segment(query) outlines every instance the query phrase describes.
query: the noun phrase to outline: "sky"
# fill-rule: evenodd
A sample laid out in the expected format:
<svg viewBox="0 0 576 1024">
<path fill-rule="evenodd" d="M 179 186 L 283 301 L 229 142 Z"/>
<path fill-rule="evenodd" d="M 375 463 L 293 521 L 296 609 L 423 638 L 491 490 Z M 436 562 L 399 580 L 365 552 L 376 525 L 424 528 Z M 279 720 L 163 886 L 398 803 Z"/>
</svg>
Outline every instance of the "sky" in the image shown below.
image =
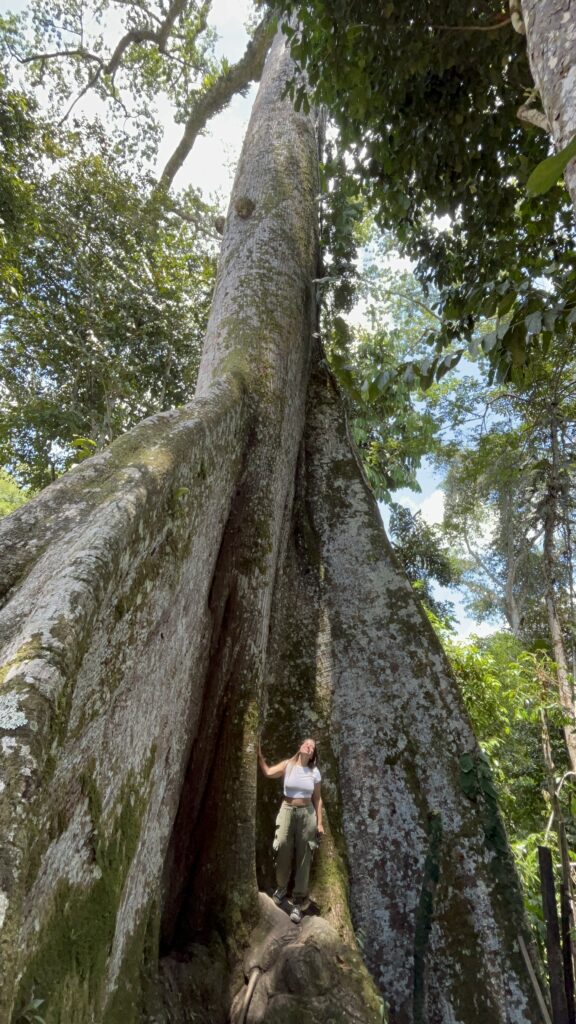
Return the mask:
<svg viewBox="0 0 576 1024">
<path fill-rule="evenodd" d="M 412 513 L 421 512 L 423 518 L 430 526 L 442 523 L 444 508 L 444 494 L 442 488 L 442 478 L 426 460 L 416 476 L 421 489 L 420 493 L 405 488 L 394 492 L 393 499 L 408 508 Z M 449 588 L 434 584 L 432 588 L 434 595 L 440 600 L 449 600 L 454 604 L 455 624 L 455 633 L 462 641 L 474 635 L 483 637 L 489 635 L 499 628 L 496 623 L 480 623 L 470 617 L 465 610 L 461 593 L 456 588 Z M 385 504 L 380 502 L 379 507 L 384 524 L 387 529 L 390 516 L 389 510 Z"/>
<path fill-rule="evenodd" d="M 211 121 L 204 135 L 197 140 L 192 153 L 175 179 L 175 187 L 180 188 L 191 185 L 202 190 L 208 199 L 216 193 L 221 196 L 221 205 L 224 212 L 233 181 L 235 169 L 258 84 L 253 84 L 245 97 L 236 96 L 225 110 Z M 243 55 L 249 36 L 244 28 L 253 4 L 247 0 L 213 0 L 209 23 L 218 33 L 216 54 L 234 63 Z M 158 165 L 160 171 L 180 137 L 181 126 L 174 125 L 166 110 L 166 129 Z"/>
</svg>

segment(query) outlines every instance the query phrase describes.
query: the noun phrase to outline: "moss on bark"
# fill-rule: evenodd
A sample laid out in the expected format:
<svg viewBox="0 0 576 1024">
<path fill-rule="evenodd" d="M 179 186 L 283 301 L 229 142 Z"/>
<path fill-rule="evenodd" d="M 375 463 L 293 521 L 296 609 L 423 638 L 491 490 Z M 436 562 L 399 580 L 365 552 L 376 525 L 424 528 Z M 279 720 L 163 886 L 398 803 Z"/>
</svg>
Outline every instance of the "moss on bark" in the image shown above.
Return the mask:
<svg viewBox="0 0 576 1024">
<path fill-rule="evenodd" d="M 149 782 L 154 756 L 152 752 L 148 763 L 139 775 L 129 773 L 112 812 L 103 820 L 100 790 L 89 770 L 83 773 L 81 783 L 93 829 L 94 880 L 87 890 L 66 880 L 59 880 L 52 894 L 50 915 L 38 923 L 38 931 L 31 940 L 32 949 L 18 985 L 14 1015 L 17 1020 L 32 995 L 43 1000 L 42 1013 L 47 1024 L 85 1024 L 88 1020 L 101 1018 L 107 1024 L 130 1024 L 139 1020 L 137 994 L 141 981 L 144 940 L 148 923 L 145 915 L 131 942 L 116 991 L 108 1004 L 106 985 L 108 957 L 114 935 L 126 877 L 139 843 L 149 797 Z"/>
</svg>

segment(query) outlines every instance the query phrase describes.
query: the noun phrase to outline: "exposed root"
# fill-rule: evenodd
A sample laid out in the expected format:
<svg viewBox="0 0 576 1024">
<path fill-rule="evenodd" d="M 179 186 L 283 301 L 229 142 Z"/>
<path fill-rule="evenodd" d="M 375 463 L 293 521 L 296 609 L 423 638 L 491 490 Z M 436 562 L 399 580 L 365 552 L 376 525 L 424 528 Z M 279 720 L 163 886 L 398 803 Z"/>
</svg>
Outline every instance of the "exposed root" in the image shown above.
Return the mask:
<svg viewBox="0 0 576 1024">
<path fill-rule="evenodd" d="M 240 1005 L 238 1011 L 238 1024 L 245 1024 L 246 1018 L 254 991 L 257 983 L 262 973 L 259 967 L 254 967 L 251 972 L 246 989 L 243 991 Z"/>
<path fill-rule="evenodd" d="M 267 896 L 260 892 L 259 898 L 261 917 L 251 936 L 250 945 L 244 957 L 244 973 L 247 984 L 235 995 L 230 1014 L 230 1024 L 265 1024 L 281 1018 L 321 1021 L 336 1019 L 356 1024 L 375 1024 L 382 1021 L 382 1003 L 356 950 L 344 944 L 331 926 L 319 916 L 306 917 L 300 926 L 293 924 L 285 913 Z"/>
</svg>

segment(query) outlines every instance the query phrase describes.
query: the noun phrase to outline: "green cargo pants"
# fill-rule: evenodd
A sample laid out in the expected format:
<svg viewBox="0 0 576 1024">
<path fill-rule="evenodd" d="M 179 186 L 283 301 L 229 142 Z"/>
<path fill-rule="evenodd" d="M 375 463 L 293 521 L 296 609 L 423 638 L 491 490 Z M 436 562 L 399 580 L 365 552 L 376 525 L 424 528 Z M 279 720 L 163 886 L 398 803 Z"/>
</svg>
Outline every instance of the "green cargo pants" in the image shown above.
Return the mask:
<svg viewBox="0 0 576 1024">
<path fill-rule="evenodd" d="M 294 901 L 304 901 L 308 895 L 309 877 L 313 854 L 316 847 L 316 814 L 313 805 L 293 806 L 283 802 L 276 820 L 276 828 L 273 848 L 276 855 L 276 879 L 278 889 L 286 889 L 293 865 L 295 869 L 293 897 Z"/>
</svg>

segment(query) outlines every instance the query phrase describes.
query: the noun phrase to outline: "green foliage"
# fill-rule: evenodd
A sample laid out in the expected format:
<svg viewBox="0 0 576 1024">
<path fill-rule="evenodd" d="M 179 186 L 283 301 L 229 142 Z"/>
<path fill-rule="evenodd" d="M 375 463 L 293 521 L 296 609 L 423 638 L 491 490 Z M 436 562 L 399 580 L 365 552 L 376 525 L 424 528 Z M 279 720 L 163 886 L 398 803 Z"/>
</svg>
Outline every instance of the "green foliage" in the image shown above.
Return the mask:
<svg viewBox="0 0 576 1024">
<path fill-rule="evenodd" d="M 124 3 L 119 0 L 99 0 L 88 6 L 80 0 L 69 0 L 63 5 L 56 0 L 31 0 L 22 12 L 4 21 L 0 38 L 0 47 L 5 60 L 23 67 L 31 88 L 41 88 L 48 118 L 56 124 L 67 123 L 81 109 L 83 97 L 89 92 L 104 106 L 110 147 L 125 165 L 141 171 L 156 155 L 163 132 L 158 114 L 159 103 L 169 104 L 178 123 L 186 121 L 193 98 L 210 84 L 210 77 L 218 73 L 220 66 L 213 53 L 215 34 L 206 28 L 209 5 L 192 0 L 169 11 L 162 2 Z"/>
<path fill-rule="evenodd" d="M 473 639 L 466 643 L 459 643 L 443 632 L 443 642 L 456 675 L 478 739 L 489 761 L 499 794 L 501 806 L 512 838 L 538 831 L 545 825 L 546 807 L 541 794 L 546 781 L 540 745 L 540 711 L 543 704 L 541 689 L 530 662 L 519 643 L 507 633 L 497 633 L 485 640 Z"/>
<path fill-rule="evenodd" d="M 501 632 L 484 639 L 476 637 L 464 642 L 454 637 L 433 615 L 432 620 L 448 656 L 486 760 L 480 765 L 466 753 L 460 761 L 462 790 L 473 800 L 485 788 L 492 801 L 495 788 L 511 846 L 523 884 L 527 913 L 538 935 L 543 935 L 543 927 L 536 848 L 543 843 L 555 847 L 555 834 L 547 829 L 550 811 L 547 776 L 541 742 L 542 714 L 546 716 L 551 735 L 555 760 L 560 766 L 566 762 L 561 729 L 565 721 L 556 692 L 554 664 L 545 653 L 528 651 L 509 633 Z M 562 795 L 566 817 L 571 820 L 573 795 L 564 788 Z"/>
<path fill-rule="evenodd" d="M 351 178 L 347 175 L 342 155 L 334 153 L 332 145 L 329 145 L 320 172 L 324 188 L 321 198 L 321 248 L 323 268 L 323 275 L 318 281 L 319 293 L 332 316 L 344 311 L 349 311 L 356 296 L 357 271 L 356 264 L 358 245 L 362 237 L 362 223 L 364 219 L 363 205 L 356 195 L 356 188 Z"/>
<path fill-rule="evenodd" d="M 18 254 L 20 287 L 5 305 L 0 333 L 0 461 L 35 489 L 43 486 L 64 469 L 111 441 L 145 415 L 182 403 L 191 396 L 210 302 L 214 270 L 212 251 L 192 223 L 173 213 L 170 199 L 154 192 L 148 180 L 123 174 L 106 154 L 104 142 L 100 153 L 78 153 L 78 141 L 67 159 L 39 179 L 35 188 L 36 231 L 21 238 Z M 198 220 L 209 213 L 192 194 L 184 202 Z"/>
<path fill-rule="evenodd" d="M 14 479 L 5 471 L 0 468 L 0 518 L 9 514 L 25 503 L 29 496 L 26 492 L 22 490 Z"/>
<path fill-rule="evenodd" d="M 185 122 L 206 91 L 231 70 L 213 56 L 215 33 L 206 26 L 210 5 L 192 0 L 185 4 L 98 2 L 90 7 L 73 0 L 63 6 L 55 0 L 31 0 L 25 12 L 0 19 L 0 50 L 5 66 L 0 79 L 0 230 L 0 460 L 26 487 L 42 488 L 68 467 L 90 455 L 148 414 L 184 403 L 192 396 L 214 279 L 213 211 L 190 189 L 172 199 L 157 182 L 150 171 L 163 130 L 158 110 L 169 105 L 177 122 Z"/>
<path fill-rule="evenodd" d="M 5 300 L 16 297 L 21 286 L 22 275 L 19 257 L 19 248 L 23 235 L 29 236 L 36 226 L 35 183 L 32 170 L 38 149 L 45 153 L 47 146 L 44 125 L 37 115 L 33 101 L 25 93 L 9 88 L 6 74 L 0 73 L 0 299 Z"/>
<path fill-rule="evenodd" d="M 423 457 L 434 449 L 440 424 L 421 401 L 420 379 L 413 367 L 427 358 L 425 340 L 435 316 L 425 302 L 422 290 L 410 272 L 396 269 L 390 235 L 380 236 L 368 217 L 356 223 L 355 237 L 361 247 L 363 265 L 357 272 L 356 293 L 363 315 L 363 326 L 355 326 L 329 306 L 323 318 L 323 335 L 329 362 L 346 398 L 354 439 L 360 450 L 367 476 L 378 497 L 388 500 L 393 491 L 404 486 L 419 490 L 416 474 Z"/>
<path fill-rule="evenodd" d="M 336 321 L 331 341 L 328 346 L 328 358 L 334 373 L 346 396 L 354 441 L 360 450 L 365 471 L 377 497 L 389 500 L 392 491 L 405 486 L 419 489 L 416 472 L 424 455 L 430 450 L 437 427 L 431 416 L 426 411 L 417 408 L 415 396 L 410 382 L 398 372 L 398 356 L 388 341 L 358 328 L 354 340 L 342 326 L 342 322 Z"/>
<path fill-rule="evenodd" d="M 512 630 L 528 642 L 549 642 L 544 580 L 546 570 L 554 576 L 558 607 L 565 624 L 566 640 L 571 640 L 573 615 L 571 594 L 574 504 L 573 470 L 576 447 L 576 396 L 573 353 L 566 341 L 560 335 L 545 356 L 531 362 L 523 389 L 513 385 L 487 387 L 466 378 L 444 396 L 430 395 L 435 414 L 451 425 L 452 438 L 436 450 L 437 461 L 446 468 L 444 533 L 456 548 L 464 566 L 462 581 L 468 593 L 468 608 L 479 620 L 505 616 Z M 554 507 L 554 566 L 546 569 L 541 540 L 552 502 Z"/>
<path fill-rule="evenodd" d="M 536 543 L 532 502 L 533 477 L 522 448 L 522 441 L 513 424 L 500 421 L 467 445 L 451 451 L 447 457 L 448 471 L 444 486 L 445 496 L 444 535 L 456 546 L 463 568 L 462 579 L 468 594 L 468 610 L 480 621 L 504 617 L 514 632 L 523 633 L 539 619 L 537 607 L 541 602 L 541 555 Z"/>
<path fill-rule="evenodd" d="M 558 152 L 542 161 L 534 170 L 528 179 L 526 186 L 528 193 L 532 195 L 540 195 L 550 190 L 558 181 L 570 161 L 576 154 L 576 135 L 568 145 Z"/>
<path fill-rule="evenodd" d="M 439 529 L 425 522 L 420 512 L 412 514 L 406 507 L 392 502 L 389 530 L 395 551 L 400 559 L 410 581 L 427 607 L 442 620 L 451 620 L 454 612 L 453 604 L 449 601 L 441 601 L 434 596 L 433 583 L 446 587 L 457 586 L 459 581 L 459 567 L 447 548 L 445 542 Z"/>
<path fill-rule="evenodd" d="M 525 188 L 531 169 L 547 156 L 548 136 L 520 122 L 516 113 L 532 90 L 524 37 L 518 36 L 494 0 L 414 0 L 409 5 L 375 0 L 312 0 L 279 0 L 279 10 L 296 17 L 299 27 L 286 28 L 294 57 L 312 85 L 315 100 L 326 105 L 338 127 L 351 175 L 371 206 L 380 225 L 392 231 L 401 246 L 416 262 L 418 275 L 424 286 L 436 288 L 438 322 L 429 333 L 428 344 L 434 350 L 424 376 L 438 379 L 445 370 L 444 349 L 474 350 L 476 322 L 498 316 L 493 336 L 484 346 L 496 381 L 522 380 L 525 367 L 558 327 L 573 337 L 572 311 L 576 308 L 576 277 L 571 208 L 563 189 L 553 187 L 543 196 L 528 196 Z M 545 273 L 554 276 L 552 291 L 533 283 Z M 291 86 L 296 98 L 306 87 L 296 77 Z"/>
</svg>

